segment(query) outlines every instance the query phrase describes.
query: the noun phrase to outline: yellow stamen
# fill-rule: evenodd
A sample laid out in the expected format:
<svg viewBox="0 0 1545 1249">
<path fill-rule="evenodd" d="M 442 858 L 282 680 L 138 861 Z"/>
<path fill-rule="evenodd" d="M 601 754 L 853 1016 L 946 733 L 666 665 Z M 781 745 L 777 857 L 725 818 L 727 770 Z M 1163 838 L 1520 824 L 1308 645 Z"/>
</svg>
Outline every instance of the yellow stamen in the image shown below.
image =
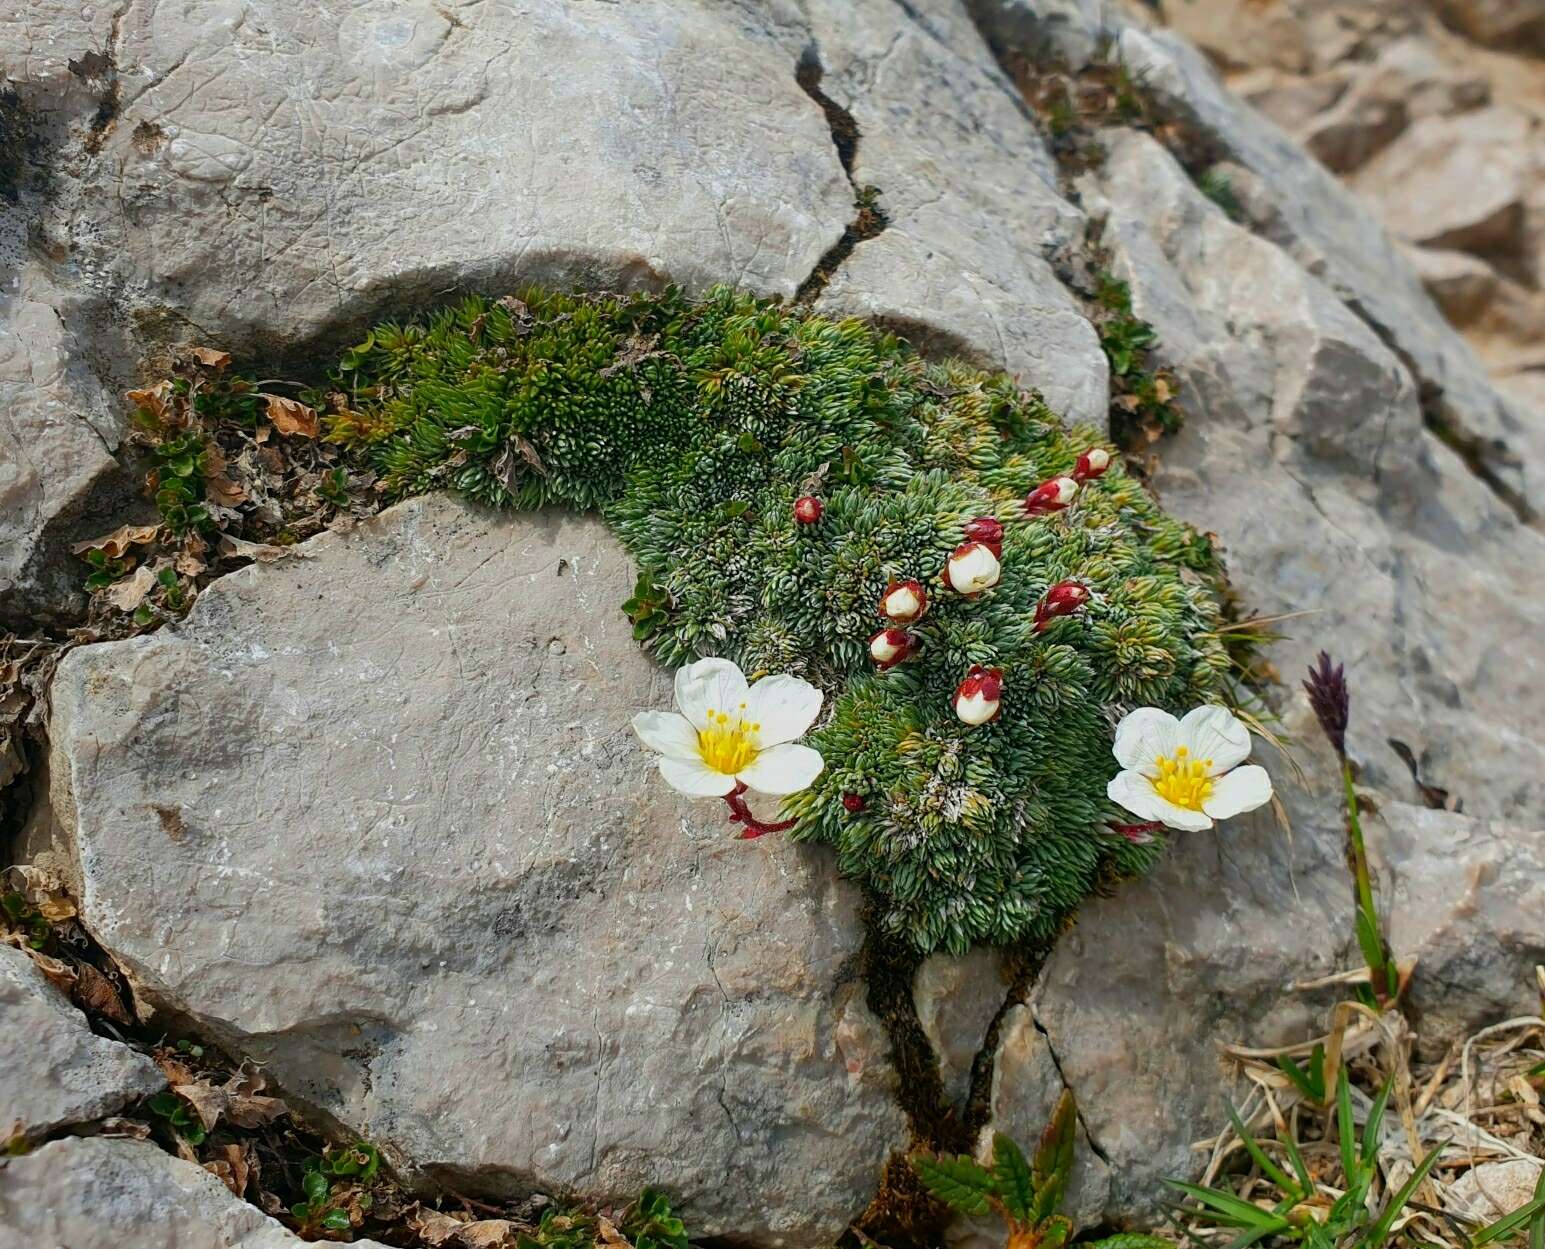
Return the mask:
<svg viewBox="0 0 1545 1249">
<path fill-rule="evenodd" d="M 709 767 L 724 774 L 733 775 L 745 768 L 759 753 L 755 743 L 755 735 L 761 728 L 760 722 L 748 724 L 741 716 L 732 720 L 728 714 L 709 709 L 707 715 L 711 727 L 698 733 L 700 755 Z"/>
<path fill-rule="evenodd" d="M 1160 774 L 1152 783 L 1157 793 L 1170 802 L 1185 809 L 1200 811 L 1213 790 L 1213 778 L 1209 775 L 1213 761 L 1190 759 L 1187 747 L 1180 746 L 1176 748 L 1174 759 L 1160 755 L 1156 761 Z"/>
</svg>

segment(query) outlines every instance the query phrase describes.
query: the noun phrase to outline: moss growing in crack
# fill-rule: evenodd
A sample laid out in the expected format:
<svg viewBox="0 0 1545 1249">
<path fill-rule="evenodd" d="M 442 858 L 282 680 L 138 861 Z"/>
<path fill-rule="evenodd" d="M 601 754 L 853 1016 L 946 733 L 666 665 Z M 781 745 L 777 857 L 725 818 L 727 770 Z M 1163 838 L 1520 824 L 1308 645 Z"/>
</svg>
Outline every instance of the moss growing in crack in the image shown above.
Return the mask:
<svg viewBox="0 0 1545 1249">
<path fill-rule="evenodd" d="M 637 561 L 642 579 L 628 609 L 645 647 L 673 667 L 710 653 L 732 658 L 746 670 L 796 672 L 826 689 L 832 714 L 811 739 L 828 765 L 814 787 L 787 801 L 797 837 L 833 844 L 843 871 L 872 892 L 883 929 L 920 950 L 1046 939 L 1098 882 L 1146 868 L 1158 845 L 1134 845 L 1106 828 L 1121 815 L 1106 799 L 1113 718 L 1135 703 L 1183 710 L 1217 695 L 1228 663 L 1218 635 L 1217 561 L 1207 539 L 1169 518 L 1119 466 L 1086 484 L 1070 511 L 1029 519 L 1019 504 L 1029 487 L 1072 469 L 1095 432 L 1064 429 L 1053 412 L 1006 377 L 951 363 L 928 364 L 896 337 L 719 289 L 697 303 L 678 296 L 576 297 L 539 291 L 499 302 L 472 299 L 421 324 L 382 327 L 342 359 L 325 427 L 368 462 L 391 498 L 448 486 L 488 505 L 526 509 L 552 503 L 601 512 Z M 970 518 L 991 515 L 1004 521 L 1002 583 L 976 600 L 937 591 L 912 660 L 876 673 L 865 643 L 880 623 L 875 605 L 892 577 L 933 584 Z M 977 729 L 956 719 L 950 694 L 973 664 L 1003 669 L 1002 715 Z M 1087 609 L 1036 632 L 1036 605 L 1048 588 L 1069 578 L 1094 592 Z M 792 504 L 808 492 L 825 500 L 819 523 L 799 524 Z"/>
<path fill-rule="evenodd" d="M 1102 268 L 1094 274 L 1095 325 L 1111 370 L 1112 396 L 1111 421 L 1113 438 L 1126 449 L 1134 450 L 1180 428 L 1184 417 L 1174 402 L 1174 381 L 1166 370 L 1149 368 L 1149 351 L 1158 341 L 1155 327 L 1133 314 L 1129 285 Z"/>
</svg>

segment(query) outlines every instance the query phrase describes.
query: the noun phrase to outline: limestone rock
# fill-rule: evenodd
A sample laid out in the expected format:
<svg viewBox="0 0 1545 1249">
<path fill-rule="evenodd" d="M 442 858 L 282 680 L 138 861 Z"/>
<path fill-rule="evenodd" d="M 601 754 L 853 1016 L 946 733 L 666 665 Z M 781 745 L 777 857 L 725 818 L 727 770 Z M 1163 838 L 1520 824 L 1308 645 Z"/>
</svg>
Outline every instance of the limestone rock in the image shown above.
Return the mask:
<svg viewBox="0 0 1545 1249">
<path fill-rule="evenodd" d="M 1448 430 L 1457 441 L 1469 441 L 1487 455 L 1489 472 L 1515 509 L 1528 516 L 1545 459 L 1545 428 L 1497 394 L 1474 352 L 1443 319 L 1389 236 L 1359 200 L 1277 129 L 1231 97 L 1196 50 L 1168 31 L 1145 31 L 1129 26 L 1120 31 L 1119 50 L 1130 70 L 1140 75 L 1160 106 L 1186 121 L 1228 158 L 1230 182 L 1252 226 L 1320 280 L 1379 335 L 1413 375 L 1424 396 L 1428 419 Z"/>
<path fill-rule="evenodd" d="M 855 188 L 876 187 L 889 222 L 881 235 L 860 243 L 835 274 L 818 307 L 866 316 L 898 330 L 923 347 L 1018 374 L 1068 420 L 1105 426 L 1108 407 L 1108 365 L 1093 330 L 1044 257 L 1082 238 L 1084 219 L 1057 191 L 1055 167 L 1013 84 L 998 70 L 978 31 L 952 5 L 934 5 L 926 20 L 898 23 L 894 9 L 823 0 L 809 7 L 825 73 L 821 89 L 849 111 L 860 132 L 852 173 Z"/>
<path fill-rule="evenodd" d="M 1405 253 L 1429 293 L 1451 322 L 1458 326 L 1470 324 L 1482 316 L 1495 297 L 1500 281 L 1494 269 L 1482 259 L 1458 251 L 1410 246 Z"/>
<path fill-rule="evenodd" d="M 1536 1013 L 1540 994 L 1528 973 L 1534 964 L 1545 963 L 1545 936 L 1538 919 L 1545 901 L 1545 820 L 1524 826 L 1387 801 L 1369 828 L 1370 853 L 1380 874 L 1381 897 L 1388 915 L 1390 941 L 1401 957 L 1418 960 L 1409 995 L 1424 1048 L 1437 1055 L 1479 1024 Z"/>
<path fill-rule="evenodd" d="M 119 1249 L 296 1249 L 306 1243 L 255 1207 L 233 1195 L 219 1179 L 196 1164 L 169 1155 L 147 1141 L 104 1138 L 66 1138 L 45 1145 L 33 1153 L 0 1162 L 0 1249 L 44 1249 L 109 1245 Z M 377 1241 L 356 1240 L 365 1249 L 385 1249 Z"/>
<path fill-rule="evenodd" d="M 1221 537 L 1233 579 L 1260 614 L 1314 610 L 1313 623 L 1272 648 L 1271 659 L 1290 682 L 1326 643 L 1347 662 L 1353 702 L 1350 747 L 1368 783 L 1390 797 L 1412 793 L 1411 777 L 1385 738 L 1409 743 L 1432 781 L 1453 782 L 1476 817 L 1517 821 L 1545 807 L 1537 777 L 1544 773 L 1540 638 L 1545 636 L 1545 602 L 1516 588 L 1510 571 L 1545 559 L 1541 534 L 1519 523 L 1422 430 L 1410 377 L 1374 334 L 1282 250 L 1229 221 L 1150 137 L 1107 135 L 1107 164 L 1081 185 L 1086 208 L 1100 221 L 1116 274 L 1130 282 L 1135 312 L 1157 326 L 1160 358 L 1179 379 L 1188 424 L 1160 453 L 1156 484 L 1169 509 Z M 1289 985 L 1352 965 L 1350 887 L 1342 859 L 1342 825 L 1333 769 L 1300 696 L 1287 706 L 1284 727 L 1311 780 L 1307 790 L 1263 747 L 1293 829 L 1289 840 L 1264 809 L 1210 834 L 1179 836 L 1155 873 L 1083 908 L 1077 927 L 1060 942 L 1029 1003 L 1062 1076 L 1079 1097 L 1089 1135 L 1110 1162 L 1108 1216 L 1123 1220 L 1152 1213 L 1164 1178 L 1194 1173 L 1193 1141 L 1219 1120 L 1230 1085 L 1219 1065 L 1219 1042 L 1272 1045 L 1317 1032 L 1334 994 L 1286 992 Z M 1530 907 L 1531 851 L 1499 849 L 1498 928 L 1488 921 L 1436 923 L 1431 933 L 1402 933 L 1397 948 L 1433 965 L 1430 987 L 1450 1030 L 1494 1019 L 1500 996 L 1527 995 L 1541 944 L 1520 934 Z M 1434 916 L 1474 914 L 1442 838 L 1392 839 L 1387 870 L 1420 898 L 1446 899 Z M 1045 1073 L 1028 1078 L 1033 1103 Z M 1507 840 L 1475 834 L 1478 848 Z"/>
<path fill-rule="evenodd" d="M 670 706 L 670 676 L 643 656 L 618 608 L 635 579 L 627 557 L 595 520 L 546 514 L 504 520 L 429 496 L 306 544 L 295 561 L 240 569 L 210 586 L 185 622 L 140 639 L 75 650 L 55 678 L 52 775 L 57 812 L 76 837 L 83 915 L 152 1002 L 173 1007 L 259 1061 L 285 1086 L 424 1171 L 621 1203 L 647 1182 L 669 1190 L 696 1233 L 795 1246 L 826 1244 L 869 1202 L 884 1158 L 906 1141 L 891 1074 L 855 968 L 861 933 L 855 898 L 824 853 L 776 838 L 738 842 L 713 804 L 680 799 L 660 779 L 627 723 L 635 709 Z"/>
<path fill-rule="evenodd" d="M 611 288 L 729 282 L 791 296 L 851 216 L 851 195 L 821 112 L 794 81 L 804 43 L 793 4 L 775 4 L 755 20 L 711 4 L 530 5 L 523 8 L 410 0 L 318 4 L 286 0 L 255 10 L 237 0 L 176 0 L 125 9 L 113 40 L 119 112 L 72 195 L 71 249 L 89 282 L 111 286 L 144 315 L 167 313 L 222 345 L 269 355 L 353 332 L 386 309 L 423 307 L 457 290 L 504 289 L 524 281 Z"/>
<path fill-rule="evenodd" d="M 1530 1158 L 1515 1158 L 1483 1163 L 1465 1172 L 1448 1190 L 1446 1195 L 1467 1205 L 1473 1217 L 1483 1222 L 1490 1222 L 1521 1207 L 1531 1200 L 1540 1175 L 1541 1162 Z"/>
<path fill-rule="evenodd" d="M 118 1042 L 91 1033 L 84 1018 L 47 979 L 23 951 L 0 944 L 0 1050 L 7 1058 L 0 1070 L 0 1139 L 18 1131 L 35 1138 L 61 1127 L 87 1123 L 119 1111 L 129 1100 L 158 1091 L 165 1083 L 149 1058 Z"/>
<path fill-rule="evenodd" d="M 1013 1138 L 1028 1155 L 1036 1147 L 1065 1088 L 1051 1045 L 1037 1027 L 1032 1009 L 1018 1004 L 1006 1012 L 1001 1025 L 995 1058 L 991 1096 L 991 1116 L 982 1133 L 977 1155 L 984 1161 L 990 1156 L 992 1135 L 1000 1130 Z M 1111 1178 L 1109 1165 L 1092 1147 L 1081 1114 L 1073 1166 L 1061 1209 L 1079 1229 L 1086 1229 L 1105 1219 L 1110 1200 Z"/>
<path fill-rule="evenodd" d="M 1526 115 L 1495 106 L 1453 117 L 1429 117 L 1418 122 L 1355 177 L 1354 186 L 1376 206 L 1381 218 L 1396 236 L 1422 245 L 1480 253 L 1517 254 L 1523 243 L 1525 199 L 1534 161 L 1530 151 L 1531 124 Z"/>
<path fill-rule="evenodd" d="M 997 952 L 989 948 L 980 948 L 961 958 L 937 953 L 923 961 L 914 976 L 913 997 L 918 1019 L 937 1059 L 947 1099 L 958 1108 L 963 1108 L 970 1088 L 973 1065 L 987 1035 L 990 1024 L 1003 1005 L 1007 988 Z"/>
<path fill-rule="evenodd" d="M 72 541 L 98 536 L 96 531 L 127 493 L 127 480 L 114 456 L 119 426 L 100 384 L 83 362 L 79 342 L 61 316 L 62 295 L 28 266 L 17 288 L 0 291 L 0 624 L 22 629 L 31 619 L 67 617 L 85 604 L 81 588 L 88 568 L 68 552 Z"/>
</svg>

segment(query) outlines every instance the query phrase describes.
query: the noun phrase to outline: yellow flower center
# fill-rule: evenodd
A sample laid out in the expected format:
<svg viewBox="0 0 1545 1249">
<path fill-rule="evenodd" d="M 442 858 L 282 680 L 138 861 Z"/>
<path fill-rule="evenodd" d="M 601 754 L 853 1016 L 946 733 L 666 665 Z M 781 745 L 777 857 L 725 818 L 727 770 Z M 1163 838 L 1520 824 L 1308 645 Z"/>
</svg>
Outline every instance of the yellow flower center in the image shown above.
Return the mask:
<svg viewBox="0 0 1545 1249">
<path fill-rule="evenodd" d="M 1159 795 L 1179 807 L 1199 811 L 1213 791 L 1213 781 L 1209 774 L 1213 760 L 1197 760 L 1190 758 L 1187 746 L 1178 746 L 1173 759 L 1165 756 L 1159 756 L 1156 761 L 1160 776 L 1151 782 Z"/>
<path fill-rule="evenodd" d="M 741 713 L 732 718 L 729 714 L 710 708 L 707 713 L 710 727 L 698 733 L 700 755 L 709 767 L 721 773 L 733 775 L 745 768 L 758 754 L 755 738 L 761 727 L 760 723 L 748 723 Z M 739 712 L 744 713 L 747 704 L 741 702 Z"/>
</svg>

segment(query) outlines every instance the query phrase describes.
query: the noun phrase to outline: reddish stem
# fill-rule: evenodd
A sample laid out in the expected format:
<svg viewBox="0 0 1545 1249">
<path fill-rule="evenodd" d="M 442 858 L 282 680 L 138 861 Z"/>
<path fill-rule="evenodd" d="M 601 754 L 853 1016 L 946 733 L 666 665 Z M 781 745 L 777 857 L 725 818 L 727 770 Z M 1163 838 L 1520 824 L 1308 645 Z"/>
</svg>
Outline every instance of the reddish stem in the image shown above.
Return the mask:
<svg viewBox="0 0 1545 1249">
<path fill-rule="evenodd" d="M 1163 827 L 1162 821 L 1148 821 L 1143 823 L 1123 824 L 1114 823 L 1109 825 L 1113 830 L 1130 841 L 1136 842 L 1139 838 L 1144 838 Z"/>
<path fill-rule="evenodd" d="M 739 834 L 739 839 L 746 840 L 756 839 L 766 834 L 786 831 L 798 822 L 794 819 L 770 823 L 760 820 L 752 813 L 742 797 L 747 789 L 744 783 L 737 782 L 735 789 L 724 797 L 731 810 L 729 822 L 745 824 L 745 831 Z"/>
</svg>

